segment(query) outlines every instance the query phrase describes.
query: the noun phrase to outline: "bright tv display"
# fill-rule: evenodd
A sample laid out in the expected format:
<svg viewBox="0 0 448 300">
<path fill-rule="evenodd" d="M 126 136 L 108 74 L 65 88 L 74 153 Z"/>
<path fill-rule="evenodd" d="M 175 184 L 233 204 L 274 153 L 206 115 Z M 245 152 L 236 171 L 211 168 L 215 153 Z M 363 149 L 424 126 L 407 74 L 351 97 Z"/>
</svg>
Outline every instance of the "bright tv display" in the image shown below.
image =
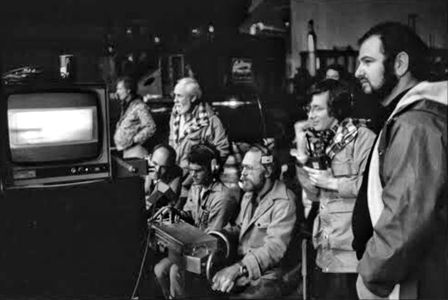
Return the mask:
<svg viewBox="0 0 448 300">
<path fill-rule="evenodd" d="M 2 136 L 2 178 L 6 186 L 20 186 L 82 181 L 91 179 L 106 178 L 110 176 L 110 163 L 108 121 L 108 103 L 106 88 L 100 85 L 88 84 L 56 85 L 25 87 L 8 87 L 3 93 L 1 108 L 2 118 L 1 124 Z"/>
</svg>

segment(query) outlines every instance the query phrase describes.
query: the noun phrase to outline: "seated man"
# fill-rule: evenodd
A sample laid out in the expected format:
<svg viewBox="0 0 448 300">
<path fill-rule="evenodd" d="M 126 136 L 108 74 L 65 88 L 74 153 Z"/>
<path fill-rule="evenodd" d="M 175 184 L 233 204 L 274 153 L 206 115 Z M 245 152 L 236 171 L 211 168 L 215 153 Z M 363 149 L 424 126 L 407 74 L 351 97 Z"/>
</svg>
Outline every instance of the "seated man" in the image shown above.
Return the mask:
<svg viewBox="0 0 448 300">
<path fill-rule="evenodd" d="M 238 237 L 238 248 L 237 253 L 240 258 L 238 262 L 217 272 L 213 278 L 212 290 L 229 293 L 235 287 L 236 298 L 252 298 L 256 299 L 271 298 L 278 298 L 281 294 L 280 284 L 281 280 L 280 262 L 284 256 L 290 241 L 296 220 L 295 196 L 278 178 L 278 170 L 268 149 L 261 146 L 253 146 L 246 153 L 242 162 L 242 172 L 241 176 L 242 188 L 245 193 L 242 200 L 239 214 L 236 220 L 236 225 L 229 224 L 225 229 L 231 238 L 234 235 Z"/>
<path fill-rule="evenodd" d="M 181 218 L 193 224 L 206 232 L 212 230 L 220 230 L 228 223 L 234 221 L 237 213 L 238 203 L 232 192 L 221 182 L 215 178 L 214 174 L 217 167 L 217 156 L 215 150 L 210 147 L 200 143 L 199 145 L 193 146 L 188 156 L 190 174 L 193 180 L 193 184 L 188 194 L 187 201 L 182 211 L 177 211 Z M 154 271 L 163 293 L 166 298 L 171 298 L 185 297 L 186 293 L 184 286 L 184 270 L 180 264 L 167 257 L 163 259 L 155 266 Z"/>
<path fill-rule="evenodd" d="M 146 179 L 145 186 L 145 192 L 148 196 L 146 198 L 146 206 L 147 210 L 151 210 L 152 214 L 159 208 L 168 205 L 176 206 L 180 194 L 181 186 L 182 169 L 175 164 L 176 156 L 175 150 L 167 144 L 160 144 L 155 146 L 148 162 L 149 168 L 149 173 Z"/>
</svg>

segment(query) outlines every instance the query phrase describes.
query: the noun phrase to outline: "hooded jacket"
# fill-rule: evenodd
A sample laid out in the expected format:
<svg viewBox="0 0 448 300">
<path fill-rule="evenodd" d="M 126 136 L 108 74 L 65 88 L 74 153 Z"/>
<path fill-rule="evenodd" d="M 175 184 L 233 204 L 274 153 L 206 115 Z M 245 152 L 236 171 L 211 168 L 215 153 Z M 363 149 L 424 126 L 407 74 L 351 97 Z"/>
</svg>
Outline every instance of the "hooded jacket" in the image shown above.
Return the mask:
<svg viewBox="0 0 448 300">
<path fill-rule="evenodd" d="M 382 297 L 406 299 L 437 299 L 448 298 L 448 183 L 446 154 L 447 146 L 447 115 L 448 81 L 434 83 L 421 82 L 406 93 L 397 105 L 382 130 L 373 150 L 369 168 L 367 199 L 369 212 L 373 227 L 373 235 L 367 242 L 365 251 L 357 267 L 362 281 L 358 280 L 358 293 L 360 297 L 374 297 L 369 292 Z"/>
</svg>

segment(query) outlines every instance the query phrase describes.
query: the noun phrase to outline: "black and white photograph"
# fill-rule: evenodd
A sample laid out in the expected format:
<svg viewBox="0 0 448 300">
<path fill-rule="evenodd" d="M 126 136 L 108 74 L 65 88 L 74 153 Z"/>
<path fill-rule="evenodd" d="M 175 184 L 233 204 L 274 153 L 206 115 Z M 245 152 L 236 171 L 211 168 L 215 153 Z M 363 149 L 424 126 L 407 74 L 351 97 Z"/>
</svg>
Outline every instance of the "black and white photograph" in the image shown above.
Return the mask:
<svg viewBox="0 0 448 300">
<path fill-rule="evenodd" d="M 447 159 L 448 75 L 448 1 L 442 0 L 81 0 L 3 0 L 0 13 L 0 300 L 209 300 L 264 299 L 269 300 L 448 299 L 448 163 Z"/>
</svg>

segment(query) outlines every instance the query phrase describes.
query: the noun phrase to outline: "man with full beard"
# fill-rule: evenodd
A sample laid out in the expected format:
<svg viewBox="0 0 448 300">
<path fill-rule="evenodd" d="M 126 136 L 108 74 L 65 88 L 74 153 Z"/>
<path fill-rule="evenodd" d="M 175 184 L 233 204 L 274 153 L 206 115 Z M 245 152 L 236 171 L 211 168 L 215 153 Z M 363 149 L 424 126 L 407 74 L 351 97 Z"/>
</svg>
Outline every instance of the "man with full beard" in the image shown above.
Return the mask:
<svg viewBox="0 0 448 300">
<path fill-rule="evenodd" d="M 231 293 L 238 299 L 278 299 L 281 295 L 281 266 L 280 262 L 284 256 L 291 238 L 296 219 L 295 195 L 286 186 L 282 181 L 278 180 L 279 170 L 270 152 L 265 146 L 255 145 L 248 150 L 243 159 L 241 177 L 242 188 L 245 193 L 241 201 L 239 213 L 234 226 L 230 224 L 224 228 L 228 235 L 238 241 L 237 253 L 238 257 L 238 262 L 217 272 L 213 278 L 212 290 Z"/>
<path fill-rule="evenodd" d="M 360 39 L 359 66 L 355 74 L 361 83 L 364 93 L 376 95 L 384 108 L 384 124 L 371 153 L 353 215 L 354 246 L 359 260 L 357 288 L 359 298 L 371 299 L 380 297 L 414 299 L 419 298 L 448 298 L 448 286 L 446 282 L 448 275 L 448 200 L 446 151 L 447 147 L 447 114 L 448 82 L 427 82 L 427 59 L 428 48 L 411 29 L 398 23 L 386 22 L 373 27 Z"/>
</svg>

